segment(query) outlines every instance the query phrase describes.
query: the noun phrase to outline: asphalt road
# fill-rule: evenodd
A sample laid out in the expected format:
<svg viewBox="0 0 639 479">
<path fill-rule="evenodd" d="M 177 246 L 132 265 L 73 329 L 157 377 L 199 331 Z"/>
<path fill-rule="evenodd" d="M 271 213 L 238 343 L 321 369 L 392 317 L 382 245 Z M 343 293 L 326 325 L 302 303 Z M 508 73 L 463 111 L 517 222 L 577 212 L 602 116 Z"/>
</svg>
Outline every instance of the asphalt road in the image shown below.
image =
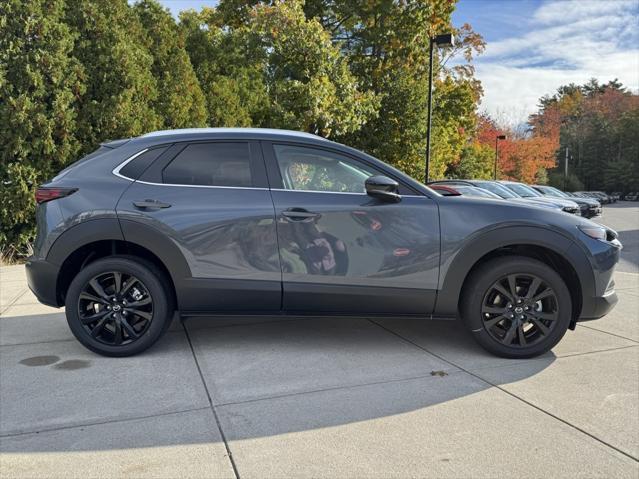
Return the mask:
<svg viewBox="0 0 639 479">
<path fill-rule="evenodd" d="M 95 477 L 240 478 L 326 477 L 334 478 L 589 477 L 639 478 L 639 277 L 637 269 L 639 203 L 606 206 L 601 222 L 619 231 L 625 247 L 616 280 L 620 303 L 606 318 L 577 326 L 552 352 L 533 360 L 508 360 L 492 357 L 475 345 L 456 322 L 435 322 L 395 319 L 203 319 L 174 322 L 168 334 L 149 352 L 133 358 L 109 359 L 90 353 L 71 337 L 62 311 L 39 305 L 27 289 L 22 266 L 0 268 L 0 478 L 91 478 Z"/>
</svg>

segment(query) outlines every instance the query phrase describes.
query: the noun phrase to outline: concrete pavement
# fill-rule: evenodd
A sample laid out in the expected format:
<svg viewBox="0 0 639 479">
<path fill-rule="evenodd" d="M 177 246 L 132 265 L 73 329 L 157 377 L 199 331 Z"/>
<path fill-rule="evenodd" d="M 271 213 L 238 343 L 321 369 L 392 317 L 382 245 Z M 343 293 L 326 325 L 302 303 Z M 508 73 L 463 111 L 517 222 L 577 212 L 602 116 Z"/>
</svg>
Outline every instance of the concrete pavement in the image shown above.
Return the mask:
<svg viewBox="0 0 639 479">
<path fill-rule="evenodd" d="M 476 346 L 457 323 L 391 319 L 279 319 L 241 318 L 218 321 L 203 317 L 174 323 L 169 333 L 150 351 L 134 358 L 106 359 L 87 351 L 71 337 L 62 311 L 39 305 L 27 289 L 22 266 L 0 267 L 0 477 L 79 477 L 262 478 L 299 477 L 620 477 L 639 477 L 639 277 L 633 247 L 628 247 L 616 278 L 621 303 L 604 319 L 579 325 L 551 352 L 535 360 L 515 361 L 492 357 Z M 605 207 L 603 223 L 639 221 L 639 208 Z M 610 223 L 612 228 L 637 234 L 639 224 L 623 229 Z"/>
</svg>

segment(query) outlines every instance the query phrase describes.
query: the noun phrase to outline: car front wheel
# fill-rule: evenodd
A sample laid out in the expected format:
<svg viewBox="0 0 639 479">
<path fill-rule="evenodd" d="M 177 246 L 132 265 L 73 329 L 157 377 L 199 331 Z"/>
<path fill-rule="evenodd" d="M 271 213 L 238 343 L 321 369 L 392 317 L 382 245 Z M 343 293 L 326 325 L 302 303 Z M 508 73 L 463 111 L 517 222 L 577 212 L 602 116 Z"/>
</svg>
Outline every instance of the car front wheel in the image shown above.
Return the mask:
<svg viewBox="0 0 639 479">
<path fill-rule="evenodd" d="M 460 307 L 463 320 L 476 341 L 488 351 L 501 357 L 514 358 L 527 358 L 537 356 L 553 348 L 561 339 L 568 329 L 572 316 L 572 303 L 570 293 L 566 285 L 557 272 L 541 261 L 525 257 L 508 256 L 486 262 L 476 269 L 467 280 Z"/>
<path fill-rule="evenodd" d="M 143 351 L 151 346 L 161 337 L 168 327 L 172 318 L 173 310 L 170 293 L 165 289 L 166 280 L 163 273 L 151 263 L 137 258 L 125 256 L 115 256 L 97 260 L 82 269 L 72 281 L 67 292 L 65 304 L 68 324 L 75 337 L 87 348 L 99 354 L 107 356 L 130 356 Z"/>
</svg>

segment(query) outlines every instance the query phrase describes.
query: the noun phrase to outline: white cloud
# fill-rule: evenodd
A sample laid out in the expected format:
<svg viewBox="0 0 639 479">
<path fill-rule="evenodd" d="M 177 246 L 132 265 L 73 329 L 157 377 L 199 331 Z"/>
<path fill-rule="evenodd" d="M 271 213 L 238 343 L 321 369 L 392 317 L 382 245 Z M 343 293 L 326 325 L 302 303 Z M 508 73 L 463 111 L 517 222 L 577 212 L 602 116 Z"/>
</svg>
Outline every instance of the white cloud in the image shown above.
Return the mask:
<svg viewBox="0 0 639 479">
<path fill-rule="evenodd" d="M 505 116 L 512 122 L 519 123 L 526 120 L 527 116 L 535 111 L 539 98 L 544 95 L 554 93 L 559 86 L 569 83 L 584 83 L 594 77 L 603 82 L 617 78 L 626 86 L 635 91 L 639 90 L 639 33 L 637 26 L 639 10 L 637 1 L 577 1 L 555 0 L 546 2 L 535 13 L 527 31 L 518 36 L 487 44 L 485 53 L 476 62 L 477 76 L 482 82 L 485 92 L 482 107 L 492 115 Z"/>
</svg>

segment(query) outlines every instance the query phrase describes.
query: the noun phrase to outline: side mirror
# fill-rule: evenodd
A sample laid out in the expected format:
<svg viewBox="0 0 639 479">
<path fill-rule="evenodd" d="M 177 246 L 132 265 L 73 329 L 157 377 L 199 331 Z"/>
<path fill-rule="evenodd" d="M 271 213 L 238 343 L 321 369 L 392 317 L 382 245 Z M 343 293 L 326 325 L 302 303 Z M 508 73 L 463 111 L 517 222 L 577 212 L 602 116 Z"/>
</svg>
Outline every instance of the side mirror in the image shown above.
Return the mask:
<svg viewBox="0 0 639 479">
<path fill-rule="evenodd" d="M 396 203 L 401 201 L 401 197 L 399 194 L 399 184 L 394 180 L 382 175 L 377 175 L 368 178 L 365 182 L 366 193 L 370 196 L 386 202 Z"/>
</svg>

